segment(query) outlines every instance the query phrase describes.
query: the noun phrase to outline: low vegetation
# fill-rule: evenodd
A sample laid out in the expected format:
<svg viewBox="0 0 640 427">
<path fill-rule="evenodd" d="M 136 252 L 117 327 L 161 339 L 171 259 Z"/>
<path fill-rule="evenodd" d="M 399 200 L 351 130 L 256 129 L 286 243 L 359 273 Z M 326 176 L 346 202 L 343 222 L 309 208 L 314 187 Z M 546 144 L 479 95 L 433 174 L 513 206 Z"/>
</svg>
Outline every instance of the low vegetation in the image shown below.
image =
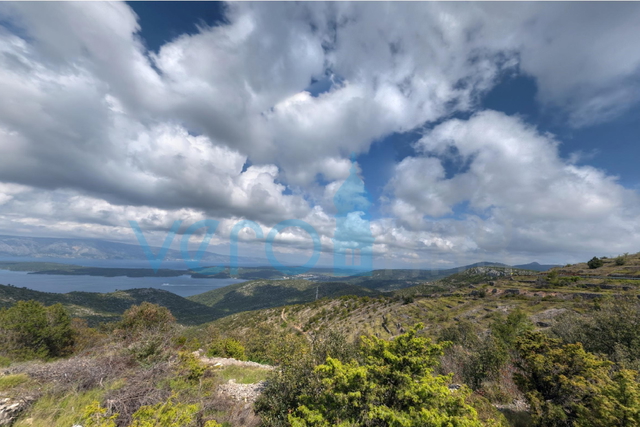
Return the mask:
<svg viewBox="0 0 640 427">
<path fill-rule="evenodd" d="M 640 256 L 626 254 L 619 257 L 598 258 L 603 264 L 595 270 L 585 263 L 541 273 L 501 266 L 481 266 L 438 280 L 384 293 L 362 287 L 344 286 L 344 292 L 363 290 L 359 295 L 325 294 L 314 300 L 318 284 L 309 280 L 254 281 L 204 295 L 210 305 L 236 301 L 232 314 L 205 324 L 189 325 L 169 307 L 145 301 L 124 304 L 112 321 L 99 324 L 76 318 L 69 307 L 47 294 L 45 301 L 10 301 L 0 312 L 0 397 L 28 403 L 12 422 L 17 426 L 226 426 L 313 427 L 344 426 L 640 426 L 640 303 L 636 273 L 640 268 Z M 265 309 L 233 313 L 265 297 L 272 292 Z M 282 288 L 280 305 L 273 293 Z M 192 300 L 199 307 L 212 308 Z"/>
</svg>

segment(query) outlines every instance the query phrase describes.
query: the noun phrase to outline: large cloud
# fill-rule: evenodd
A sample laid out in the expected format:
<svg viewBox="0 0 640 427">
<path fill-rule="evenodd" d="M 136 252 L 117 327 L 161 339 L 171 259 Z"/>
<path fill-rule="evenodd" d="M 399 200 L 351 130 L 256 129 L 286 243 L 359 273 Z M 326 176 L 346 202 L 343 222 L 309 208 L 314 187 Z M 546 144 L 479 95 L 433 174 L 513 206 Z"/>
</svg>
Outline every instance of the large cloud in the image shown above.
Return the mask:
<svg viewBox="0 0 640 427">
<path fill-rule="evenodd" d="M 309 219 L 320 231 L 327 246 L 332 232 L 331 196 L 349 173 L 348 154 L 367 152 L 373 142 L 393 132 L 411 131 L 459 112 L 474 112 L 479 98 L 494 85 L 505 71 L 526 73 L 537 80 L 539 101 L 546 107 L 555 108 L 576 127 L 609 120 L 638 101 L 637 83 L 640 48 L 629 40 L 637 39 L 640 7 L 632 3 L 615 5 L 528 3 L 501 4 L 417 3 L 239 3 L 228 4 L 225 24 L 178 37 L 154 52 L 144 50 L 137 17 L 125 3 L 70 2 L 62 3 L 1 3 L 0 40 L 0 183 L 0 207 L 6 230 L 30 223 L 42 228 L 62 217 L 79 230 L 105 233 L 124 219 L 149 218 L 148 227 L 162 229 L 174 216 L 254 219 L 267 227 L 287 218 Z M 374 224 L 378 253 L 413 258 L 413 250 L 465 252 L 500 246 L 498 218 L 509 219 L 520 231 L 509 240 L 541 250 L 559 241 L 539 230 L 563 229 L 564 225 L 606 222 L 615 227 L 601 234 L 615 237 L 618 230 L 634 231 L 628 220 L 635 212 L 636 196 L 600 170 L 571 164 L 557 157 L 556 142 L 517 120 L 485 112 L 467 122 L 451 121 L 437 127 L 418 144 L 424 155 L 402 161 L 391 185 L 390 217 Z M 464 224 L 451 219 L 428 223 L 422 217 L 451 214 L 454 205 L 464 202 L 489 217 L 472 217 Z M 469 165 L 469 171 L 449 179 L 437 156 L 453 152 Z M 328 91 L 315 96 L 306 90 L 314 79 L 332 82 Z M 574 226 L 571 233 L 576 243 L 587 238 Z M 289 234 L 291 244 L 304 240 L 302 235 Z M 580 209 L 559 209 L 560 201 Z"/>
<path fill-rule="evenodd" d="M 434 230 L 440 222 L 446 222 L 448 231 L 459 230 L 453 237 L 465 235 L 475 241 L 475 249 L 501 250 L 512 253 L 577 252 L 602 250 L 606 245 L 609 251 L 633 251 L 640 237 L 637 219 L 640 214 L 640 200 L 637 193 L 620 185 L 614 176 L 587 165 L 576 165 L 558 155 L 558 143 L 552 135 L 542 134 L 518 118 L 493 111 L 483 111 L 466 120 L 451 120 L 437 126 L 423 137 L 415 146 L 423 156 L 406 158 L 396 166 L 396 174 L 389 186 L 394 195 L 389 207 L 402 227 L 417 233 Z M 462 170 L 448 177 L 442 160 L 464 165 Z M 467 207 L 464 214 L 457 213 L 454 209 L 464 203 Z"/>
</svg>

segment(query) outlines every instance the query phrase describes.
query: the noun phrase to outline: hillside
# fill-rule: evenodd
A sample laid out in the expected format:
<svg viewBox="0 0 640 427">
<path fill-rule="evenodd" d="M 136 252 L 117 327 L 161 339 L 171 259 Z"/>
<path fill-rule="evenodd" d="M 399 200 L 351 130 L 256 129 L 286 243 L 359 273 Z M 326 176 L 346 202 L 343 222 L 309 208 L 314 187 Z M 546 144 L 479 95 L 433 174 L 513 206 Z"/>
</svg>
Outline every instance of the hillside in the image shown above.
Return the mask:
<svg viewBox="0 0 640 427">
<path fill-rule="evenodd" d="M 0 377 L 10 388 L 11 404 L 31 395 L 43 381 L 49 385 L 31 407 L 27 402 L 15 425 L 74 425 L 94 398 L 117 417 L 117 426 L 129 426 L 132 414 L 148 402 L 160 405 L 174 393 L 178 408 L 187 403 L 199 408 L 199 415 L 236 427 L 258 426 L 260 416 L 289 413 L 298 404 L 289 402 L 288 386 L 307 383 L 314 388 L 314 366 L 325 361 L 327 354 L 347 357 L 368 347 L 358 347 L 356 338 L 363 335 L 401 342 L 419 322 L 423 324 L 418 336 L 450 341 L 434 374 L 454 374 L 446 383 L 446 394 L 468 385 L 471 394 L 469 400 L 484 418 L 500 419 L 499 426 L 532 426 L 529 397 L 512 381 L 517 359 L 528 356 L 515 340 L 533 330 L 545 332 L 542 336 L 559 337 L 570 344 L 578 337 L 591 353 L 605 353 L 608 358 L 626 368 L 640 366 L 637 324 L 640 319 L 640 281 L 619 276 L 621 264 L 604 259 L 602 268 L 592 269 L 580 264 L 541 272 L 502 266 L 476 266 L 432 282 L 424 281 L 415 286 L 385 293 L 343 282 L 314 282 L 307 280 L 259 280 L 236 284 L 185 299 L 161 290 L 138 289 L 107 294 L 76 293 L 52 294 L 0 285 L 0 306 L 11 306 L 16 300 L 35 299 L 49 305 L 60 301 L 72 314 L 93 320 L 116 320 L 130 305 L 148 301 L 167 307 L 181 323 L 194 326 L 168 325 L 145 326 L 149 330 L 133 330 L 128 333 L 76 329 L 78 340 L 72 358 L 48 363 L 13 363 Z M 130 312 L 125 316 L 141 316 L 136 322 L 122 322 L 135 329 L 143 326 L 164 308 L 147 306 Z M 624 344 L 625 360 L 605 350 Z M 640 264 L 638 255 L 629 255 L 622 266 L 633 267 Z M 70 409 L 63 418 L 57 408 L 61 398 Z M 409 281 L 411 272 L 399 271 L 396 275 Z M 592 325 L 596 335 L 580 334 Z M 274 405 L 274 396 L 280 395 L 282 406 Z M 248 363 L 227 358 L 236 356 Z M 254 361 L 278 366 L 258 365 Z"/>
<path fill-rule="evenodd" d="M 425 282 L 415 286 L 373 296 L 326 298 L 318 301 L 286 307 L 284 311 L 280 308 L 247 313 L 240 313 L 214 321 L 213 325 L 223 330 L 244 332 L 260 324 L 280 325 L 285 319 L 288 327 L 309 332 L 325 330 L 336 330 L 351 336 L 370 334 L 387 338 L 400 334 L 418 322 L 425 322 L 425 330 L 435 334 L 441 329 L 465 319 L 484 327 L 494 318 L 519 308 L 529 315 L 539 328 L 549 328 L 557 316 L 568 311 L 581 311 L 593 301 L 628 296 L 634 297 L 640 294 L 640 280 L 628 280 L 612 277 L 604 277 L 608 272 L 619 274 L 619 270 L 606 265 L 597 271 L 604 276 L 600 278 L 571 276 L 563 277 L 554 272 L 583 272 L 582 264 L 568 267 L 557 268 L 548 273 L 504 267 L 475 267 L 433 282 Z M 640 257 L 632 256 L 629 260 L 630 268 L 637 262 L 640 266 Z"/>
<path fill-rule="evenodd" d="M 191 301 L 211 307 L 217 314 L 226 315 L 252 310 L 256 310 L 273 307 L 310 302 L 317 298 L 333 298 L 345 295 L 355 295 L 362 296 L 379 294 L 376 291 L 343 282 L 314 282 L 306 280 L 260 280 L 236 284 L 213 290 L 187 298 Z"/>
<path fill-rule="evenodd" d="M 427 296 L 437 292 L 452 292 L 462 287 L 484 283 L 490 283 L 497 279 L 501 279 L 524 276 L 530 277 L 544 274 L 536 271 L 520 269 L 504 266 L 475 266 L 463 271 L 455 273 L 434 281 L 425 282 L 417 285 L 396 290 L 393 294 L 401 296 Z"/>
<path fill-rule="evenodd" d="M 231 285 L 188 298 L 184 298 L 164 290 L 152 288 L 123 290 L 111 293 L 74 292 L 64 294 L 43 292 L 11 286 L 0 285 L 0 307 L 7 307 L 20 300 L 36 300 L 48 305 L 62 303 L 75 317 L 86 318 L 92 325 L 100 322 L 116 320 L 130 306 L 146 301 L 169 308 L 181 324 L 201 324 L 234 313 L 308 302 L 316 300 L 316 289 L 319 297 L 338 297 L 344 295 L 377 295 L 376 291 L 341 282 L 319 283 L 303 280 L 284 280 L 276 281 L 260 280 Z"/>
<path fill-rule="evenodd" d="M 46 305 L 61 303 L 67 308 L 74 317 L 85 318 L 91 324 L 108 321 L 118 320 L 121 314 L 130 307 L 146 301 L 169 308 L 179 322 L 185 324 L 197 324 L 206 322 L 219 317 L 211 308 L 186 299 L 167 291 L 153 288 L 123 290 L 111 293 L 72 292 L 65 294 L 41 292 L 12 286 L 0 285 L 0 307 L 8 307 L 21 300 L 33 300 L 41 302 Z"/>
<path fill-rule="evenodd" d="M 603 257 L 599 259 L 603 262 L 602 266 L 594 269 L 590 268 L 586 262 L 555 268 L 559 275 L 564 275 L 588 277 L 604 277 L 615 278 L 640 279 L 640 253 L 635 254 L 627 254 L 612 258 Z"/>
</svg>

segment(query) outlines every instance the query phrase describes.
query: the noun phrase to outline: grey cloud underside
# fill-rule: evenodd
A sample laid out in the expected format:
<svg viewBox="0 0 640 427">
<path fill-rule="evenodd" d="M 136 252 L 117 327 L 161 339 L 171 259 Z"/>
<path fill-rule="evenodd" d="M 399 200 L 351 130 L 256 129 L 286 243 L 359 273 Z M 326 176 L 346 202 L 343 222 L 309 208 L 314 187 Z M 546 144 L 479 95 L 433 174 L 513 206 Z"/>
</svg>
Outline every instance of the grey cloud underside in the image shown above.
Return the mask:
<svg viewBox="0 0 640 427">
<path fill-rule="evenodd" d="M 130 218 L 161 234 L 177 217 L 187 220 L 248 218 L 268 227 L 285 218 L 304 219 L 316 227 L 327 245 L 334 229 L 332 195 L 349 173 L 351 152 L 365 153 L 374 141 L 391 133 L 416 129 L 461 111 L 475 113 L 480 98 L 507 72 L 525 73 L 537 80 L 539 105 L 559 110 L 562 118 L 575 127 L 610 120 L 637 103 L 640 44 L 628 42 L 639 38 L 640 8 L 636 3 L 605 5 L 594 3 L 232 3 L 227 8 L 227 24 L 176 38 L 155 53 L 144 50 L 135 13 L 124 3 L 1 3 L 0 16 L 12 25 L 0 29 L 0 197 L 0 228 L 31 234 L 49 228 L 51 232 L 131 237 L 126 223 Z M 450 255 L 478 251 L 548 251 L 556 247 L 592 250 L 619 236 L 638 236 L 632 220 L 638 211 L 637 193 L 624 188 L 604 172 L 572 165 L 557 156 L 554 143 L 516 119 L 485 111 L 465 122 L 446 121 L 418 143 L 418 154 L 399 163 L 388 187 L 387 217 L 372 224 L 376 253 L 410 257 L 432 251 Z M 454 145 L 470 163 L 469 172 L 444 180 L 441 155 Z M 335 85 L 315 98 L 305 91 L 312 80 L 334 75 Z M 534 147 L 542 151 L 527 162 L 511 162 L 508 146 L 525 153 Z M 470 204 L 466 217 L 442 220 L 462 201 Z M 472 139 L 468 129 L 493 132 L 494 138 Z M 590 235 L 581 231 L 601 222 L 609 225 Z M 570 200 L 572 210 L 555 209 L 559 202 Z M 316 184 L 318 174 L 328 185 Z M 290 244 L 301 241 L 292 234 Z"/>
</svg>

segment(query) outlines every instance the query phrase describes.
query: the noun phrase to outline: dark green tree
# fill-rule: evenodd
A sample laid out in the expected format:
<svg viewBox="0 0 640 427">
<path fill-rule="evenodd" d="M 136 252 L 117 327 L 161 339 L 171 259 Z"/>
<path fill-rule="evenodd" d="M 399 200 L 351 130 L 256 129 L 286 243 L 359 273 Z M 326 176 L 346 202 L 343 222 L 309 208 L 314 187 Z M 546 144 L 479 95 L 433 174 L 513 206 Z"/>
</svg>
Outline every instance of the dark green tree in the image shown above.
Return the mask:
<svg viewBox="0 0 640 427">
<path fill-rule="evenodd" d="M 14 306 L 0 311 L 0 352 L 4 352 L 8 356 L 16 359 L 51 358 L 65 356 L 71 352 L 73 344 L 73 331 L 71 327 L 71 318 L 60 303 L 46 308 L 42 303 L 34 301 L 18 301 Z"/>
<path fill-rule="evenodd" d="M 528 331 L 532 330 L 534 326 L 525 313 L 519 309 L 517 309 L 510 312 L 506 318 L 499 317 L 492 322 L 491 329 L 492 334 L 503 343 L 507 348 L 511 349 L 514 347 L 515 341 L 518 337 Z"/>
<path fill-rule="evenodd" d="M 594 257 L 586 263 L 590 269 L 596 269 L 603 266 L 604 264 L 603 260 L 599 258 L 595 257 Z"/>
<path fill-rule="evenodd" d="M 560 340 L 550 338 L 539 332 L 528 332 L 517 340 L 516 344 L 520 360 L 518 364 L 521 373 L 515 375 L 516 384 L 525 395 L 530 405 L 532 417 L 537 426 L 612 426 L 612 411 L 614 400 L 610 396 L 615 388 L 609 376 L 611 362 L 603 360 L 584 350 L 581 344 L 570 344 L 562 345 Z"/>
</svg>

